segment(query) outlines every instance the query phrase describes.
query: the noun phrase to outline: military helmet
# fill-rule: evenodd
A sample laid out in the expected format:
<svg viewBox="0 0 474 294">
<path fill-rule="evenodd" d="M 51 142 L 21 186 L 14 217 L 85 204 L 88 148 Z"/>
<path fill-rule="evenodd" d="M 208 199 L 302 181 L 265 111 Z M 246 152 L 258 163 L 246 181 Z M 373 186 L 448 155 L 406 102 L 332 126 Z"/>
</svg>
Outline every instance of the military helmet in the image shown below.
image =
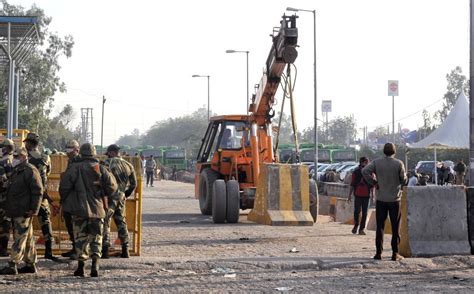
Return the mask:
<svg viewBox="0 0 474 294">
<path fill-rule="evenodd" d="M 33 142 L 34 143 L 38 143 L 39 141 L 39 136 L 35 133 L 28 133 L 26 139 L 25 138 L 24 142 L 29 141 Z"/>
<path fill-rule="evenodd" d="M 96 151 L 95 146 L 90 143 L 85 143 L 80 147 L 80 151 L 79 152 L 81 156 L 90 156 L 88 157 L 94 156 L 96 155 Z"/>
<path fill-rule="evenodd" d="M 13 140 L 6 138 L 5 138 L 2 143 L 1 145 L 2 147 L 6 147 L 8 146 L 12 148 L 13 149 L 14 149 L 14 145 L 15 147 Z"/>
<path fill-rule="evenodd" d="M 71 140 L 69 140 L 66 145 L 66 148 L 75 148 L 79 149 L 80 145 L 79 145 L 78 141 L 77 141 L 73 139 Z"/>
</svg>

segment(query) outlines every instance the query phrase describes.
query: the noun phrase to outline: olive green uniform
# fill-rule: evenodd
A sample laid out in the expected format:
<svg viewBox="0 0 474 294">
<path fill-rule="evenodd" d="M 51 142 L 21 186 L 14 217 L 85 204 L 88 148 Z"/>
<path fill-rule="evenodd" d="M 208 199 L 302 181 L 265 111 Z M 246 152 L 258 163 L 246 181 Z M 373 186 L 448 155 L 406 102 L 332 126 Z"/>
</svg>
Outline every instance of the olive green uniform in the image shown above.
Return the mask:
<svg viewBox="0 0 474 294">
<path fill-rule="evenodd" d="M 118 191 L 108 199 L 108 209 L 106 215 L 104 229 L 104 238 L 103 242 L 105 247 L 111 247 L 110 234 L 110 225 L 112 216 L 117 227 L 118 235 L 122 245 L 128 246 L 129 240 L 129 235 L 125 217 L 126 215 L 126 210 L 125 206 L 126 198 L 130 196 L 136 187 L 137 183 L 135 172 L 133 165 L 119 157 L 109 158 L 104 162 L 113 174 L 118 185 Z"/>
<path fill-rule="evenodd" d="M 6 256 L 9 238 L 11 227 L 11 219 L 6 216 L 5 206 L 6 196 L 6 192 L 8 181 L 13 171 L 12 162 L 12 152 L 3 156 L 0 162 L 0 256 Z"/>
</svg>

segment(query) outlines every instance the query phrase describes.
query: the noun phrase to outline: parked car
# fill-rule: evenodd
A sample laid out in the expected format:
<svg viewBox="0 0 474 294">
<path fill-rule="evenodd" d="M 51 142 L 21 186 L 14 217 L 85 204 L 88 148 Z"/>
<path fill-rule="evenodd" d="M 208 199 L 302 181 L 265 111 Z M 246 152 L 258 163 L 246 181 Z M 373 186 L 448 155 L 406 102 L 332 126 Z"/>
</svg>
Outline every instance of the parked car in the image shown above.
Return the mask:
<svg viewBox="0 0 474 294">
<path fill-rule="evenodd" d="M 350 165 L 343 169 L 340 173 L 340 177 L 341 181 L 344 181 L 347 175 L 348 174 L 352 174 L 352 173 L 358 166 L 358 164 L 354 164 L 356 165 Z"/>
</svg>

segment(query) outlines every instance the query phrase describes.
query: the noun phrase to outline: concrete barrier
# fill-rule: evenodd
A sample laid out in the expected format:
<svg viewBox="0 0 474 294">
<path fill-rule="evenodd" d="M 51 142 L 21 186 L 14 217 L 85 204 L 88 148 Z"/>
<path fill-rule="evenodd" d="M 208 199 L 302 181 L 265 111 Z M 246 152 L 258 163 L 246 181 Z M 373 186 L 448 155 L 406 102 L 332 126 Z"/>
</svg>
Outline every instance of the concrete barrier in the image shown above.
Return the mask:
<svg viewBox="0 0 474 294">
<path fill-rule="evenodd" d="M 347 198 L 349 193 L 349 190 L 350 186 L 345 184 L 340 183 L 336 183 L 324 182 L 323 185 L 324 186 L 323 190 L 325 194 L 325 195 L 342 198 Z"/>
<path fill-rule="evenodd" d="M 471 248 L 471 254 L 474 254 L 474 187 L 469 187 L 467 190 L 467 204 L 468 212 L 467 210 L 468 224 L 469 240 Z"/>
<path fill-rule="evenodd" d="M 402 199 L 402 213 L 401 234 L 400 253 L 404 256 L 428 256 L 458 254 L 470 254 L 470 247 L 468 238 L 467 219 L 466 193 L 463 186 L 421 186 L 417 187 L 408 187 L 404 192 Z"/>
<path fill-rule="evenodd" d="M 325 215 L 330 215 L 330 204 L 331 196 L 323 195 L 319 194 L 318 201 L 319 201 L 318 206 L 318 214 Z"/>
<path fill-rule="evenodd" d="M 336 222 L 347 223 L 352 223 L 353 225 L 354 211 L 354 200 L 350 202 L 347 201 L 347 198 L 337 198 L 336 206 L 335 211 L 335 220 Z"/>
<path fill-rule="evenodd" d="M 260 167 L 260 174 L 258 180 L 256 195 L 254 206 L 248 216 L 248 220 L 262 224 L 273 225 L 283 225 L 306 226 L 314 224 L 313 219 L 309 210 L 310 206 L 309 181 L 308 167 L 303 165 L 273 164 L 262 164 Z"/>
</svg>

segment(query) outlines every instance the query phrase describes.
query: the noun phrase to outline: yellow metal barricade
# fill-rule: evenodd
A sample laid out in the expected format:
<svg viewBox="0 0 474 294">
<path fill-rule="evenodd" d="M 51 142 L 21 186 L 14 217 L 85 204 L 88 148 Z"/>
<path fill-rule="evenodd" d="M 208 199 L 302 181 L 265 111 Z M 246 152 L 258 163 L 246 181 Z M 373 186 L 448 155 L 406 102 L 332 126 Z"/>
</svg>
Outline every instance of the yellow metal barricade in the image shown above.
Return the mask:
<svg viewBox="0 0 474 294">
<path fill-rule="evenodd" d="M 137 178 L 137 187 L 133 195 L 127 198 L 126 203 L 126 220 L 130 238 L 129 249 L 131 255 L 139 256 L 141 249 L 142 207 L 142 189 L 141 160 L 139 157 L 122 157 L 134 166 Z M 54 203 L 59 206 L 59 186 L 61 174 L 66 170 L 68 160 L 67 156 L 61 155 L 51 155 L 52 171 L 48 179 L 48 192 Z M 54 241 L 54 245 L 53 249 L 55 254 L 58 254 L 70 250 L 72 245 L 70 241 L 64 221 L 60 213 L 51 216 L 51 220 L 53 231 Z M 121 245 L 117 235 L 117 229 L 112 219 L 111 230 L 111 239 L 112 243 L 111 254 L 114 255 L 114 249 L 121 252 Z M 37 237 L 37 245 L 45 244 L 37 217 L 34 217 L 34 232 Z M 41 245 L 37 250 L 42 251 Z"/>
</svg>

